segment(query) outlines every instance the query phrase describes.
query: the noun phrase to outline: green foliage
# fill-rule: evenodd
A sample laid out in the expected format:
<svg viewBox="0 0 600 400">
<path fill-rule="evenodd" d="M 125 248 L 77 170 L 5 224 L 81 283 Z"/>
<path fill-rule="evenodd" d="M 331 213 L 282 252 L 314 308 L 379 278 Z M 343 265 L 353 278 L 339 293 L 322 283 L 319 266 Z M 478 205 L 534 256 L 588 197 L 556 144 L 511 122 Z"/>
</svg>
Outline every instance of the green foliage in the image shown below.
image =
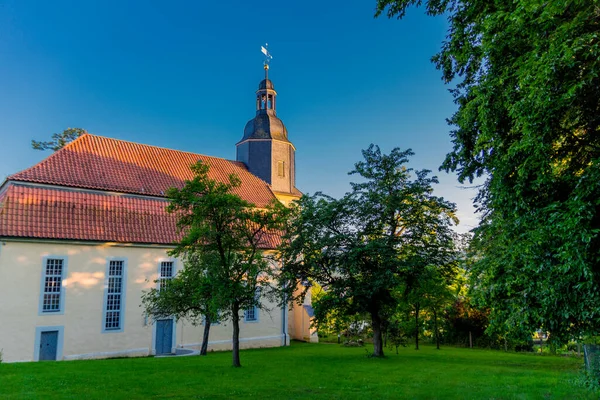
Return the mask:
<svg viewBox="0 0 600 400">
<path fill-rule="evenodd" d="M 200 254 L 190 249 L 181 253 L 184 267 L 176 276 L 168 280 L 156 280 L 160 287 L 151 289 L 142 293 L 142 304 L 146 315 L 155 320 L 172 317 L 176 319 L 186 319 L 195 325 L 205 322 L 203 338 L 200 355 L 206 355 L 210 330 L 211 321 L 219 321 L 219 305 L 214 294 L 217 289 L 213 278 L 210 274 L 214 271 L 206 268 L 205 263 Z"/>
<path fill-rule="evenodd" d="M 332 336 L 337 341 L 340 334 L 340 341 L 347 342 L 353 342 L 364 341 L 371 334 L 368 322 L 368 315 L 362 314 L 346 314 L 335 308 L 331 308 L 327 313 L 326 317 L 313 322 L 314 327 L 317 328 L 320 343 L 323 339 Z M 326 291 L 315 281 L 310 281 L 311 297 L 311 301 L 313 305 L 320 304 L 326 296 Z"/>
<path fill-rule="evenodd" d="M 338 200 L 320 193 L 311 196 L 304 196 L 292 211 L 281 253 L 284 266 L 280 277 L 284 287 L 290 288 L 289 298 L 299 297 L 292 292 L 299 282 L 317 281 L 326 291 L 313 302 L 317 324 L 325 323 L 335 309 L 336 316 L 368 314 L 371 320 L 375 356 L 383 356 L 382 331 L 386 322 L 393 314 L 401 296 L 398 287 L 403 286 L 407 292 L 420 281 L 422 269 L 431 264 L 445 268 L 455 256 L 450 227 L 455 221 L 453 204 L 433 195 L 432 185 L 437 183 L 437 177 L 428 177 L 430 170 L 413 171 L 405 166 L 413 152 L 394 149 L 388 154 L 382 154 L 377 146 L 371 145 L 363 154 L 364 160 L 355 164 L 355 170 L 350 173 L 360 175 L 360 183 L 351 183 L 352 191 Z"/>
<path fill-rule="evenodd" d="M 532 0 L 501 1 L 475 0 L 466 2 L 457 0 L 377 0 L 377 13 L 402 18 L 409 6 L 424 4 L 428 15 L 446 15 L 450 25 L 448 37 L 433 61 L 441 71 L 445 82 L 457 85 L 452 91 L 459 109 L 449 120 L 454 147 L 442 165 L 442 169 L 456 171 L 461 182 L 479 177 L 487 178 L 475 202 L 484 215 L 474 241 L 479 256 L 472 269 L 473 285 L 480 288 L 478 301 L 490 307 L 490 331 L 514 337 L 529 335 L 538 328 L 550 332 L 550 341 L 556 345 L 585 333 L 598 334 L 600 327 L 600 199 L 600 112 L 600 4 L 598 0 L 540 2 Z"/>
<path fill-rule="evenodd" d="M 218 320 L 218 307 L 212 294 L 215 290 L 212 284 L 212 280 L 202 262 L 195 252 L 183 253 L 184 268 L 173 278 L 168 281 L 164 281 L 159 288 L 153 288 L 143 293 L 142 301 L 146 314 L 156 320 L 173 316 L 177 319 L 185 318 L 195 325 L 201 323 L 205 315 L 212 316 L 211 320 Z M 158 279 L 157 283 L 162 282 Z"/>
<path fill-rule="evenodd" d="M 105 399 L 109 392 L 112 399 L 144 399 L 161 398 L 184 399 L 202 398 L 213 399 L 284 399 L 295 400 L 312 399 L 449 399 L 598 399 L 598 394 L 572 382 L 578 377 L 581 360 L 567 357 L 546 356 L 446 347 L 440 351 L 431 346 L 425 346 L 418 352 L 400 347 L 398 356 L 390 353 L 384 360 L 374 358 L 365 360 L 364 349 L 325 344 L 294 343 L 289 347 L 281 348 L 242 350 L 246 368 L 233 370 L 230 366 L 231 352 L 213 352 L 206 357 L 134 358 L 46 363 L 24 363 L 0 364 L 0 397 L 4 400 L 39 399 Z"/>
<path fill-rule="evenodd" d="M 480 338 L 484 338 L 485 332 L 489 323 L 489 310 L 484 309 L 482 310 L 472 305 L 469 298 L 458 298 L 445 310 L 444 323 L 445 341 L 452 344 L 469 346 L 469 332 L 475 345 L 481 345 L 488 348 L 489 342 L 484 339 L 483 343 L 480 343 Z"/>
<path fill-rule="evenodd" d="M 217 317 L 231 320 L 233 327 L 233 365 L 239 367 L 239 320 L 242 310 L 252 307 L 265 308 L 263 299 L 274 296 L 276 290 L 271 286 L 274 265 L 262 250 L 269 236 L 277 233 L 287 212 L 279 202 L 260 210 L 231 191 L 240 185 L 240 179 L 232 174 L 226 183 L 213 180 L 208 177 L 209 165 L 199 162 L 191 168 L 195 176 L 180 189 L 172 188 L 166 193 L 170 202 L 166 210 L 177 215 L 182 237 L 170 254 L 185 259 L 184 268 L 165 290 L 151 291 L 146 295 L 147 312 L 157 315 L 169 315 L 173 310 L 178 315 L 186 315 L 196 319 L 202 314 L 213 320 Z"/>
<path fill-rule="evenodd" d="M 67 144 L 88 132 L 84 129 L 80 128 L 68 128 L 60 133 L 56 133 L 52 134 L 52 140 L 44 142 L 45 141 L 38 141 L 32 140 L 31 143 L 32 148 L 36 150 L 51 150 L 56 151 L 62 148 Z"/>
<path fill-rule="evenodd" d="M 598 371 L 595 372 L 582 368 L 581 372 L 579 376 L 575 377 L 571 381 L 573 385 L 583 388 L 589 392 L 596 395 L 596 396 L 600 395 L 600 382 L 598 378 Z"/>
<path fill-rule="evenodd" d="M 395 349 L 396 354 L 398 354 L 399 347 L 406 347 L 407 345 L 410 334 L 414 331 L 413 320 L 408 321 L 396 318 L 389 321 L 386 327 L 386 339 L 389 349 Z"/>
</svg>

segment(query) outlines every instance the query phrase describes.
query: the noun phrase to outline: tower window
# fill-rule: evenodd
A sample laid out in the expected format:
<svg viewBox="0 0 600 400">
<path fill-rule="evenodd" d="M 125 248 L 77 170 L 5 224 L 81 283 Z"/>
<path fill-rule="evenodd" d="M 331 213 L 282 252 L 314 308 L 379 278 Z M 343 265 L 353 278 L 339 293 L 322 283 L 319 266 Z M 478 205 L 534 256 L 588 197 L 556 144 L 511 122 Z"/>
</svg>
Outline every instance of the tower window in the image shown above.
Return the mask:
<svg viewBox="0 0 600 400">
<path fill-rule="evenodd" d="M 277 169 L 279 178 L 280 177 L 285 177 L 285 162 L 283 161 L 278 161 Z"/>
</svg>

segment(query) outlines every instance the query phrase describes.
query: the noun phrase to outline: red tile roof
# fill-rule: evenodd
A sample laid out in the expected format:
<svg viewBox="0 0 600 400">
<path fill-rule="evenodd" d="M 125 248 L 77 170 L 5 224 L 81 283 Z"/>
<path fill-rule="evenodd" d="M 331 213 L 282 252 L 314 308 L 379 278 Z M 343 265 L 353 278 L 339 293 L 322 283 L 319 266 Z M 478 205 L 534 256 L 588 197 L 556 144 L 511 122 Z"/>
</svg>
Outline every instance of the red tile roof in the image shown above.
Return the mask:
<svg viewBox="0 0 600 400">
<path fill-rule="evenodd" d="M 180 238 L 176 228 L 176 216 L 165 211 L 167 200 L 131 195 L 122 195 L 81 190 L 62 189 L 10 183 L 0 195 L 0 237 L 12 237 L 131 243 L 158 244 L 171 244 Z M 280 239 L 277 234 L 265 235 L 262 247 L 266 249 L 275 249 Z"/>
<path fill-rule="evenodd" d="M 8 177 L 8 180 L 41 183 L 56 185 L 162 197 L 169 187 L 183 187 L 184 181 L 193 178 L 190 166 L 200 160 L 210 165 L 209 176 L 213 179 L 225 182 L 230 174 L 238 174 L 242 185 L 233 191 L 246 200 L 260 207 L 264 206 L 275 198 L 268 184 L 249 172 L 243 163 L 192 153 L 156 147 L 93 135 L 85 134 L 32 167 Z"/>
</svg>

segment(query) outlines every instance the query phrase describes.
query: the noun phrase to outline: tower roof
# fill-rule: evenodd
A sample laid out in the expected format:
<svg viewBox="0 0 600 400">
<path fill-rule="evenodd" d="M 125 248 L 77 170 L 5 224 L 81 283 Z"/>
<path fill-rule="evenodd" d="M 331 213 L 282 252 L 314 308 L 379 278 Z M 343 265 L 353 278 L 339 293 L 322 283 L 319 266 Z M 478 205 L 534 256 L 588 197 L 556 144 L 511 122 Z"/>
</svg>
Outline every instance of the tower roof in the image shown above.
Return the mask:
<svg viewBox="0 0 600 400">
<path fill-rule="evenodd" d="M 256 116 L 245 124 L 244 134 L 239 143 L 243 142 L 250 139 L 272 139 L 289 142 L 286 128 L 282 121 L 276 115 L 276 100 L 277 92 L 275 91 L 273 82 L 268 77 L 268 66 L 265 66 L 265 78 L 260 82 L 256 93 L 257 97 L 257 105 Z"/>
<path fill-rule="evenodd" d="M 259 86 L 259 90 L 266 90 L 264 89 L 274 90 L 274 86 L 271 80 L 267 78 L 266 78 L 260 82 Z"/>
<path fill-rule="evenodd" d="M 268 113 L 258 113 L 256 117 L 247 122 L 244 131 L 244 135 L 241 141 L 252 139 L 275 139 L 289 142 L 286 128 L 282 121 L 275 115 Z"/>
</svg>

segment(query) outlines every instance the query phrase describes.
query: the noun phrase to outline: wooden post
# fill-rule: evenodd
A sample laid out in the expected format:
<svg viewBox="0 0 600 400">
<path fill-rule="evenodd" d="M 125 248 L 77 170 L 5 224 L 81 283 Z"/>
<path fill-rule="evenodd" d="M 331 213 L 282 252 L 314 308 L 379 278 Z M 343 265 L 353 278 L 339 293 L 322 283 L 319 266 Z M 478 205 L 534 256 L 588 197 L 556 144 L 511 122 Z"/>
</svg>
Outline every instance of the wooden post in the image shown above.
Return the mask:
<svg viewBox="0 0 600 400">
<path fill-rule="evenodd" d="M 473 332 L 469 331 L 469 338 L 470 346 L 471 350 L 473 348 L 472 337 L 472 333 Z"/>
</svg>

